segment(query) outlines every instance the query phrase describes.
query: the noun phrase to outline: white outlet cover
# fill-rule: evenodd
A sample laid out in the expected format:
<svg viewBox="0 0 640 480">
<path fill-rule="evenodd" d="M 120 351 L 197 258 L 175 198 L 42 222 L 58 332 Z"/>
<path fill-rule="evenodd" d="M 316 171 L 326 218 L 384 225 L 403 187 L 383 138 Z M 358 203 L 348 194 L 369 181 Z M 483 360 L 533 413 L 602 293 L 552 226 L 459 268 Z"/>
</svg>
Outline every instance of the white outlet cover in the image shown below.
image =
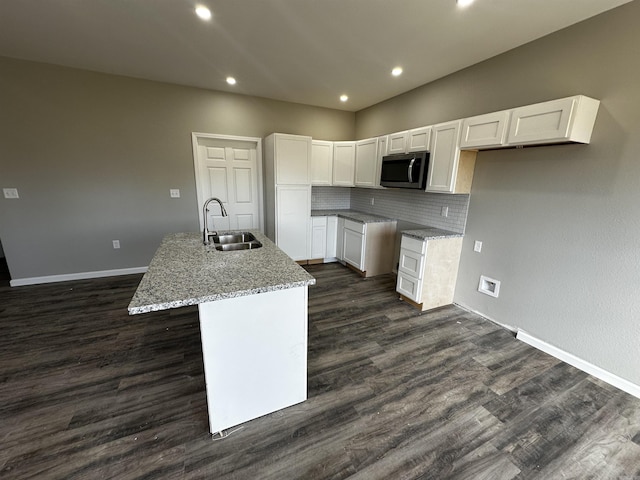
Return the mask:
<svg viewBox="0 0 640 480">
<path fill-rule="evenodd" d="M 119 240 L 113 240 L 112 243 L 113 243 L 113 247 L 114 249 L 118 249 L 120 248 L 120 244 Z"/>
<path fill-rule="evenodd" d="M 441 216 L 446 217 L 448 216 L 448 206 L 442 206 L 441 211 Z"/>
<path fill-rule="evenodd" d="M 19 196 L 17 188 L 3 188 L 3 190 L 4 198 L 9 199 L 17 199 L 20 197 Z"/>
<path fill-rule="evenodd" d="M 482 241 L 475 241 L 474 246 L 474 251 L 477 252 L 481 252 L 482 248 Z"/>
<path fill-rule="evenodd" d="M 170 197 L 173 198 L 180 198 L 180 190 L 178 189 L 170 189 Z"/>
</svg>

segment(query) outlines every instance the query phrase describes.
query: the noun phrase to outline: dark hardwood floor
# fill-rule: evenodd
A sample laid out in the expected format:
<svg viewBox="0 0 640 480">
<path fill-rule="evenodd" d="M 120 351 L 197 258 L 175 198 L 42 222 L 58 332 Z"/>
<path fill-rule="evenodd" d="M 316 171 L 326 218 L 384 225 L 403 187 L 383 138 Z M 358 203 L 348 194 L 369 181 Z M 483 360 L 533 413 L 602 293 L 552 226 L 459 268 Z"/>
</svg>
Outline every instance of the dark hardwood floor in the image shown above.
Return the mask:
<svg viewBox="0 0 640 480">
<path fill-rule="evenodd" d="M 0 264 L 0 473 L 2 479 L 356 479 L 640 479 L 640 401 L 514 339 L 512 334 L 481 318 L 453 306 L 421 314 L 396 298 L 393 275 L 363 279 L 337 263 L 307 267 L 318 280 L 309 292 L 309 399 L 305 402 L 228 430 L 226 439 L 213 439 L 207 432 L 207 416 L 197 310 L 192 307 L 129 317 L 126 308 L 141 276 L 128 276 L 9 289 L 6 266 Z"/>
</svg>

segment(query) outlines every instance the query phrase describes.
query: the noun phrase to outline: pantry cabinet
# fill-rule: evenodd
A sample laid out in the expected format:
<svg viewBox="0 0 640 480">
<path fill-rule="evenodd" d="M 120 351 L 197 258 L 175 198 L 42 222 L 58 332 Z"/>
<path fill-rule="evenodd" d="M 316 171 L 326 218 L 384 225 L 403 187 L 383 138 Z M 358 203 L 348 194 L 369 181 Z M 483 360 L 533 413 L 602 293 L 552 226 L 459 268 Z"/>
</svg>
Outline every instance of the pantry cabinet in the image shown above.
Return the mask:
<svg viewBox="0 0 640 480">
<path fill-rule="evenodd" d="M 462 245 L 462 237 L 441 238 L 427 239 L 421 240 L 403 234 L 401 242 L 396 291 L 401 294 L 402 298 L 423 311 L 451 304 L 453 299 Z"/>
</svg>

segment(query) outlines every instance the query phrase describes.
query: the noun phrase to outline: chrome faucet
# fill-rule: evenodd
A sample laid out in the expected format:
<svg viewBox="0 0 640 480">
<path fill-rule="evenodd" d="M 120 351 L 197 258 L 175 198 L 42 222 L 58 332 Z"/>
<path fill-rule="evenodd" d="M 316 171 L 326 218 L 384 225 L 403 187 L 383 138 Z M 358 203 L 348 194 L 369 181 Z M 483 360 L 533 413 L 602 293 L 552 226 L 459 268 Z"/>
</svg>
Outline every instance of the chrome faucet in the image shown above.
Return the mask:
<svg viewBox="0 0 640 480">
<path fill-rule="evenodd" d="M 203 220 L 204 224 L 203 235 L 203 243 L 208 246 L 209 242 L 209 235 L 217 234 L 215 231 L 211 232 L 208 229 L 208 208 L 209 204 L 213 201 L 217 201 L 220 206 L 221 210 L 221 214 L 223 217 L 227 216 L 226 210 L 221 200 L 217 198 L 213 197 L 207 200 L 204 204 L 203 209 Z"/>
</svg>

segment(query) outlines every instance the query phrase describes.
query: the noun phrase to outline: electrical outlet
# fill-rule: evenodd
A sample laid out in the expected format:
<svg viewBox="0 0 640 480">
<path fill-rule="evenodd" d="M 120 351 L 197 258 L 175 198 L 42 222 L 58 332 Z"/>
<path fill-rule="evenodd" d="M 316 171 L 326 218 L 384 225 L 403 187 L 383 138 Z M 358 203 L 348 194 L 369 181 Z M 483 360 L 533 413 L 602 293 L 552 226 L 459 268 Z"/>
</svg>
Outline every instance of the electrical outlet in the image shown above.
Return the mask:
<svg viewBox="0 0 640 480">
<path fill-rule="evenodd" d="M 170 197 L 173 198 L 180 198 L 180 190 L 178 189 L 170 189 Z"/>
<path fill-rule="evenodd" d="M 370 200 L 370 205 L 372 205 L 373 206 L 375 202 L 374 197 L 371 197 Z"/>
<path fill-rule="evenodd" d="M 20 197 L 19 196 L 17 188 L 3 188 L 3 190 L 4 198 L 9 199 L 17 199 Z"/>
<path fill-rule="evenodd" d="M 474 251 L 477 252 L 481 252 L 482 248 L 482 241 L 475 241 L 474 246 Z"/>
<path fill-rule="evenodd" d="M 441 209 L 441 216 L 446 217 L 448 216 L 448 206 L 443 206 Z"/>
<path fill-rule="evenodd" d="M 120 241 L 118 240 L 113 240 L 112 242 L 114 250 L 115 249 L 120 249 Z"/>
</svg>

